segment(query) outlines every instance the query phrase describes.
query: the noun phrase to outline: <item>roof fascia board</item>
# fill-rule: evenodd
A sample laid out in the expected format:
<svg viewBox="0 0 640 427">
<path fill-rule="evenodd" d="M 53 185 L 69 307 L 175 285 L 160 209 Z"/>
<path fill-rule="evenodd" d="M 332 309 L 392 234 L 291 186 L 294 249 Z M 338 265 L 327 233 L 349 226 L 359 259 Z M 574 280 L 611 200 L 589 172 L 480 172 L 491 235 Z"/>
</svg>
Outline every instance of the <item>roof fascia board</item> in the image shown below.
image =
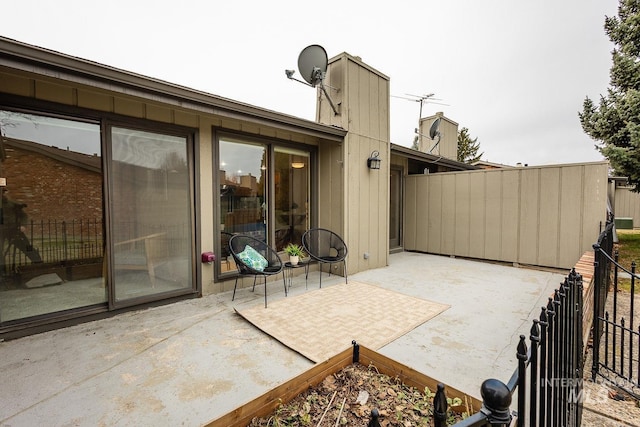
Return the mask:
<svg viewBox="0 0 640 427">
<path fill-rule="evenodd" d="M 391 144 L 391 153 L 421 161 L 432 163 L 437 163 L 461 170 L 474 170 L 481 169 L 480 167 L 456 161 L 443 157 L 426 153 L 395 144 Z"/>
<path fill-rule="evenodd" d="M 31 45 L 0 37 L 0 65 L 39 75 L 61 79 L 127 95 L 155 101 L 210 114 L 216 114 L 262 124 L 268 124 L 272 126 L 277 122 L 277 127 L 325 139 L 341 141 L 348 131 L 343 129 L 272 111 L 164 81 L 156 79 Z"/>
</svg>

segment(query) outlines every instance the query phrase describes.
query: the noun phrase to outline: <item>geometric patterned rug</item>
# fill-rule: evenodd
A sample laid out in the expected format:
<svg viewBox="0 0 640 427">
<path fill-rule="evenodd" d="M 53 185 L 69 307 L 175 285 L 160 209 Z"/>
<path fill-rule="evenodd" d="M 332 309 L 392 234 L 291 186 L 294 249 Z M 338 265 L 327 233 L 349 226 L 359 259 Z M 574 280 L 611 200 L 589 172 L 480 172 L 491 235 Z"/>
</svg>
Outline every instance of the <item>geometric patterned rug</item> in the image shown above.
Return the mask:
<svg viewBox="0 0 640 427">
<path fill-rule="evenodd" d="M 359 282 L 352 281 L 347 284 L 343 283 L 307 292 L 293 297 L 289 297 L 270 303 L 266 309 L 262 304 L 236 312 L 251 323 L 286 346 L 315 362 L 321 362 L 350 347 L 353 340 L 373 350 L 377 350 L 451 307 L 450 306 L 402 294 L 376 286 Z"/>
</svg>

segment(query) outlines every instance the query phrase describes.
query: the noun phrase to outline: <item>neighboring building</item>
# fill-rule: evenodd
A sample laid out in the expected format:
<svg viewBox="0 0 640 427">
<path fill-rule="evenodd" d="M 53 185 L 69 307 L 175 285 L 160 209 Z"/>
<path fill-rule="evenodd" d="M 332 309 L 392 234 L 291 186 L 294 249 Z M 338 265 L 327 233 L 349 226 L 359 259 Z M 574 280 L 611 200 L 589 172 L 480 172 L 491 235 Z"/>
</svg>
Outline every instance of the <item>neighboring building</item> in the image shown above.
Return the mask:
<svg viewBox="0 0 640 427">
<path fill-rule="evenodd" d="M 418 138 L 420 151 L 452 160 L 457 161 L 457 155 L 458 123 L 444 116 L 443 112 L 438 112 L 434 115 L 420 119 L 420 124 Z M 434 138 L 431 138 L 431 132 L 432 128 L 434 132 Z"/>
</svg>

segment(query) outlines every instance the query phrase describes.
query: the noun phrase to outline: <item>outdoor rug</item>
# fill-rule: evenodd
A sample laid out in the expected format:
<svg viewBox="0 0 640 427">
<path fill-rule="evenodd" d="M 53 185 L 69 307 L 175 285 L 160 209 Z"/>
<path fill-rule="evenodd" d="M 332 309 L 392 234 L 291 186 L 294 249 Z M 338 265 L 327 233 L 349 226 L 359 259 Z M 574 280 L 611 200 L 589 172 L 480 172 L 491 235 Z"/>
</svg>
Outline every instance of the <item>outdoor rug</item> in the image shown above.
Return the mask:
<svg viewBox="0 0 640 427">
<path fill-rule="evenodd" d="M 379 287 L 359 282 L 351 281 L 347 284 L 338 284 L 269 303 L 267 308 L 262 304 L 236 312 L 248 321 L 283 344 L 316 363 L 323 361 L 348 348 L 353 340 L 371 349 L 376 350 L 405 334 L 449 308 L 450 306 L 406 295 Z"/>
</svg>

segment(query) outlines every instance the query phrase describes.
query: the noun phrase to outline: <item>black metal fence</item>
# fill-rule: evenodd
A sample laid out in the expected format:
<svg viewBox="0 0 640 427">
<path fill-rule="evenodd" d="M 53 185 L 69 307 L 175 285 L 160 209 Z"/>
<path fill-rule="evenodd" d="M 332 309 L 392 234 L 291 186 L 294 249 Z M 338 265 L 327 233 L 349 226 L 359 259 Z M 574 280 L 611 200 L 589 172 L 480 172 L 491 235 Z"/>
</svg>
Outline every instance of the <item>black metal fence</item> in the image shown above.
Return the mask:
<svg viewBox="0 0 640 427">
<path fill-rule="evenodd" d="M 2 230 L 3 265 L 11 271 L 15 271 L 21 267 L 37 262 L 50 263 L 58 263 L 77 260 L 101 258 L 104 252 L 103 231 L 102 219 L 74 219 L 69 221 L 51 220 L 32 221 L 17 230 Z"/>
<path fill-rule="evenodd" d="M 618 252 L 613 252 L 613 222 L 600 235 L 597 243 L 593 245 L 595 258 L 594 273 L 594 312 L 592 380 L 596 381 L 598 377 L 602 378 L 637 398 L 640 399 L 640 326 L 636 326 L 634 314 L 635 290 L 636 282 L 640 277 L 636 273 L 636 265 L 634 261 L 631 265 L 631 271 L 618 264 Z M 629 304 L 626 305 L 628 314 L 620 313 L 621 297 L 619 280 L 622 274 L 629 277 L 630 283 Z M 611 312 L 606 309 L 607 297 L 611 290 L 611 300 L 609 305 Z"/>
<path fill-rule="evenodd" d="M 584 350 L 582 329 L 583 299 L 583 277 L 572 270 L 541 311 L 538 319 L 534 319 L 530 332 L 530 348 L 527 347 L 526 337 L 522 334 L 516 349 L 518 366 L 507 384 L 495 379 L 486 380 L 481 387 L 481 393 L 483 404 L 481 411 L 456 424 L 457 427 L 508 426 L 515 422 L 517 426 L 580 426 L 582 417 L 583 367 Z M 439 388 L 434 399 L 434 407 L 444 399 L 445 390 Z M 446 425 L 443 417 L 436 417 L 436 408 L 434 408 L 434 422 L 436 427 Z M 511 408 L 514 394 L 517 400 L 515 412 Z"/>
</svg>

